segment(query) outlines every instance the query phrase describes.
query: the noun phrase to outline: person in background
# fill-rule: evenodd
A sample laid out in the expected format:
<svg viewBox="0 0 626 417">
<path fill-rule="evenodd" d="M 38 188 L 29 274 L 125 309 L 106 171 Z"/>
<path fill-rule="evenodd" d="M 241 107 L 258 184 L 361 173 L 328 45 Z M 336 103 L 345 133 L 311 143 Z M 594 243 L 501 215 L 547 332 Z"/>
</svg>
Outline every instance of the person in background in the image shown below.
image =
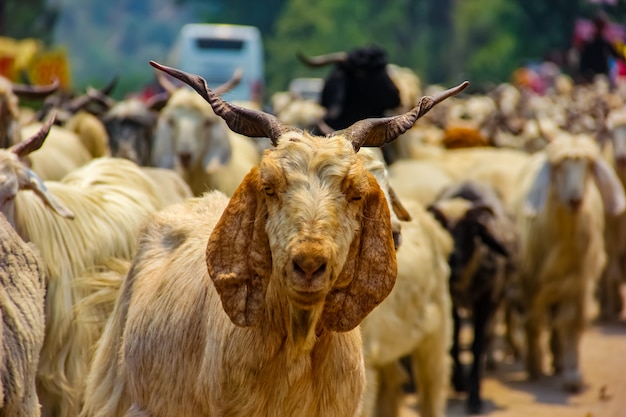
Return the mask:
<svg viewBox="0 0 626 417">
<path fill-rule="evenodd" d="M 605 36 L 604 32 L 608 22 L 606 15 L 602 14 L 598 14 L 593 18 L 594 30 L 593 37 L 584 44 L 581 51 L 579 67 L 579 74 L 583 83 L 591 83 L 596 75 L 604 75 L 613 81 L 615 79 L 611 75 L 611 64 L 612 60 L 619 60 L 624 61 L 624 57 Z"/>
</svg>

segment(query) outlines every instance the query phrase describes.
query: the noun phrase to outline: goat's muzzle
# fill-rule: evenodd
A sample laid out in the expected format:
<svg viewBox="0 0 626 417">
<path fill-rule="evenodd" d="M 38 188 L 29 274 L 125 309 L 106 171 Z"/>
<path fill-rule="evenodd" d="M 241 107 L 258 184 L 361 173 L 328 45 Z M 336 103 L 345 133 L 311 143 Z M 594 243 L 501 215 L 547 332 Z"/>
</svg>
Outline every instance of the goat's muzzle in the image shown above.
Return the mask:
<svg viewBox="0 0 626 417">
<path fill-rule="evenodd" d="M 287 285 L 291 300 L 300 307 L 303 308 L 311 307 L 323 301 L 329 289 L 331 280 L 330 278 L 329 257 L 328 251 L 322 244 L 312 244 L 300 244 L 292 251 L 291 264 L 287 266 Z"/>
</svg>

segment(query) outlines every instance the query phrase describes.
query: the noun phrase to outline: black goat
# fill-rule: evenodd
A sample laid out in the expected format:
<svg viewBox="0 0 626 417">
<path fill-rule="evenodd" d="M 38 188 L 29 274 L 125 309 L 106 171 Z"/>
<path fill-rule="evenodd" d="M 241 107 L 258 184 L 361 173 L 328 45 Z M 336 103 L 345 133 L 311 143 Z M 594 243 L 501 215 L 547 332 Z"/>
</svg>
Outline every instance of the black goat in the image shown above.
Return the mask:
<svg viewBox="0 0 626 417">
<path fill-rule="evenodd" d="M 505 295 L 516 269 L 515 257 L 517 241 L 514 225 L 511 218 L 505 211 L 495 190 L 487 184 L 467 180 L 447 188 L 429 208 L 435 217 L 451 234 L 454 240 L 454 249 L 448 260 L 451 268 L 450 279 L 450 289 L 453 305 L 454 330 L 452 352 L 453 366 L 452 381 L 455 389 L 461 392 L 468 391 L 467 412 L 472 414 L 481 412 L 482 404 L 480 389 L 486 354 L 493 336 L 494 318 L 505 299 Z M 466 310 L 471 317 L 474 335 L 472 346 L 473 360 L 470 373 L 466 376 L 460 361 L 460 348 L 459 335 L 461 327 L 460 310 Z"/>
<path fill-rule="evenodd" d="M 385 50 L 377 46 L 354 48 L 349 52 L 339 52 L 313 57 L 298 56 L 301 61 L 311 67 L 319 67 L 334 64 L 334 68 L 326 78 L 321 92 L 320 103 L 326 110 L 323 122 L 333 130 L 343 129 L 362 119 L 384 117 L 386 111 L 394 109 L 401 104 L 399 91 L 387 72 L 388 59 Z M 389 150 L 383 147 L 383 154 Z"/>
</svg>

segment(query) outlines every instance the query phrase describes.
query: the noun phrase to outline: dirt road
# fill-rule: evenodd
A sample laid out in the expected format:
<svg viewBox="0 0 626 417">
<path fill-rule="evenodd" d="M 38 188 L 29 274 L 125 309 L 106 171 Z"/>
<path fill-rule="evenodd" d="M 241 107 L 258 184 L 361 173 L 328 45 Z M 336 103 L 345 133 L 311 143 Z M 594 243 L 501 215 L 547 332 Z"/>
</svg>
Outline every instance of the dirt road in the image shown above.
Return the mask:
<svg viewBox="0 0 626 417">
<path fill-rule="evenodd" d="M 558 377 L 549 377 L 533 382 L 526 381 L 526 376 L 522 364 L 502 364 L 497 371 L 487 372 L 483 385 L 483 397 L 485 401 L 485 416 L 492 417 L 626 417 L 626 321 L 612 325 L 596 325 L 587 330 L 582 339 L 581 354 L 581 367 L 586 386 L 580 394 L 571 395 L 563 392 Z M 465 417 L 463 396 L 452 394 L 448 400 L 447 417 Z M 406 403 L 400 417 L 418 417 L 415 395 L 406 397 Z"/>
</svg>

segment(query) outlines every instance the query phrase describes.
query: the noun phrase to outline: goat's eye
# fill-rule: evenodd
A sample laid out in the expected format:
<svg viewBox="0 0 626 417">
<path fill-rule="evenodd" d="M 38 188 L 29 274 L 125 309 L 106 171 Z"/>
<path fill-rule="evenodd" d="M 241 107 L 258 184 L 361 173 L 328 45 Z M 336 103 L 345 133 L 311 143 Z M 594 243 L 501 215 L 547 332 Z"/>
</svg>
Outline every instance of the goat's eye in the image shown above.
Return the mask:
<svg viewBox="0 0 626 417">
<path fill-rule="evenodd" d="M 273 187 L 266 186 L 265 188 L 264 186 L 264 190 L 267 196 L 272 196 L 276 193 L 275 192 Z"/>
<path fill-rule="evenodd" d="M 352 201 L 359 201 L 363 198 L 360 196 L 353 196 L 349 199 Z"/>
</svg>

